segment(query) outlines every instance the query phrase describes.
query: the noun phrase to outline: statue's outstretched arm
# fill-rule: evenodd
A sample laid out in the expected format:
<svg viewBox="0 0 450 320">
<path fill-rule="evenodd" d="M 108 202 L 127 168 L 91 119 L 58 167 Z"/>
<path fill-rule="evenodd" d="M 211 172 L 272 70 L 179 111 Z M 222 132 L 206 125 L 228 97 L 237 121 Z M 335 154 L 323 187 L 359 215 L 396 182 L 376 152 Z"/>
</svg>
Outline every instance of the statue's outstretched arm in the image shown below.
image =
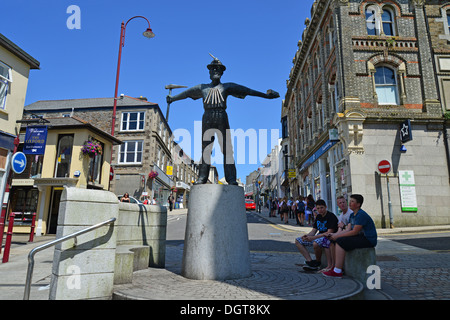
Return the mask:
<svg viewBox="0 0 450 320">
<path fill-rule="evenodd" d="M 202 98 L 201 85 L 197 85 L 186 90 L 177 95 L 173 96 L 167 95 L 166 99 L 169 104 L 175 101 L 182 100 L 188 98 L 190 98 L 194 100 L 201 98 Z"/>
<path fill-rule="evenodd" d="M 246 87 L 241 85 L 231 83 L 230 86 L 230 94 L 235 97 L 243 99 L 247 96 L 253 96 L 260 97 L 268 99 L 274 99 L 280 97 L 279 93 L 270 89 L 265 93 L 255 90 Z"/>
</svg>

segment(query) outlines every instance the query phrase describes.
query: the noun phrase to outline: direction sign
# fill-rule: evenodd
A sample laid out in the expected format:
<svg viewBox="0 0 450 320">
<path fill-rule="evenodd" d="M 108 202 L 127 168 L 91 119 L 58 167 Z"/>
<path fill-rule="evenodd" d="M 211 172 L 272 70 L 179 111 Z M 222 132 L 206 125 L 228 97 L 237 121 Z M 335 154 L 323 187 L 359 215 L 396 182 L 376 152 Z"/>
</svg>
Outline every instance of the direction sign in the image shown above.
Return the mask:
<svg viewBox="0 0 450 320">
<path fill-rule="evenodd" d="M 382 174 L 388 174 L 391 170 L 391 163 L 387 160 L 383 160 L 378 163 L 378 171 Z"/>
<path fill-rule="evenodd" d="M 17 152 L 12 156 L 11 161 L 12 169 L 16 174 L 20 174 L 25 170 L 27 162 L 26 155 L 22 152 Z"/>
</svg>

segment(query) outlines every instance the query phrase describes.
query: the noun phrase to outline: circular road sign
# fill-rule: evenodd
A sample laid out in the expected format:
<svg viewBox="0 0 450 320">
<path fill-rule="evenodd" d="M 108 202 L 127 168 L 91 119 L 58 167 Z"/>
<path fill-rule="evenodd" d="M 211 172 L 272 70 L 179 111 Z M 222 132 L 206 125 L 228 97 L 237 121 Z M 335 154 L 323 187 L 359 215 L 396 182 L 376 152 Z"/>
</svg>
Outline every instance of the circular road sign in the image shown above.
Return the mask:
<svg viewBox="0 0 450 320">
<path fill-rule="evenodd" d="M 25 154 L 22 152 L 16 152 L 12 157 L 11 159 L 12 169 L 16 174 L 20 174 L 24 171 L 26 167 L 27 161 Z"/>
<path fill-rule="evenodd" d="M 388 174 L 391 170 L 391 163 L 387 160 L 383 160 L 378 163 L 378 171 L 382 174 Z"/>
</svg>

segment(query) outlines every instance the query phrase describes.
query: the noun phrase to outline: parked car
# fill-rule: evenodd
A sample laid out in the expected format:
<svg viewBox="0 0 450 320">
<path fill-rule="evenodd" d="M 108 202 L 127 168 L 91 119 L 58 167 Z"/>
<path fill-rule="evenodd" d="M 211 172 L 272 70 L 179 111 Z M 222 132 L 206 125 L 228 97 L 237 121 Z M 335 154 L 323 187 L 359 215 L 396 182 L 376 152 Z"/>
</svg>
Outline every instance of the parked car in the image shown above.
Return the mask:
<svg viewBox="0 0 450 320">
<path fill-rule="evenodd" d="M 255 201 L 251 199 L 245 199 L 245 206 L 246 210 L 256 210 L 256 208 Z"/>
<path fill-rule="evenodd" d="M 131 196 L 129 196 L 130 199 L 130 203 L 142 204 L 143 203 L 139 200 Z M 124 195 L 119 195 L 118 198 L 119 202 L 123 196 Z"/>
</svg>

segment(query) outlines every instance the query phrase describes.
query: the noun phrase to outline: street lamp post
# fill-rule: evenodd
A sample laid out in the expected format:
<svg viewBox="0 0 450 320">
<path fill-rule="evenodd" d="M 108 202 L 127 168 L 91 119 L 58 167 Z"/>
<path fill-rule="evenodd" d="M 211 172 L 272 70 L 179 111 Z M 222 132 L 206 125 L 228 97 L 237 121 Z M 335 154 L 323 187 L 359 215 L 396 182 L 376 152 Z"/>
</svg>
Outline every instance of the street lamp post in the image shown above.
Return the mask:
<svg viewBox="0 0 450 320">
<path fill-rule="evenodd" d="M 124 45 L 126 27 L 129 22 L 133 19 L 137 18 L 141 18 L 145 19 L 148 23 L 148 28 L 143 33 L 144 36 L 149 39 L 154 37 L 155 35 L 150 27 L 150 23 L 148 19 L 142 16 L 136 16 L 131 18 L 125 23 L 123 22 L 122 21 L 121 28 L 119 51 L 117 69 L 115 89 L 114 99 L 114 103 L 112 121 L 111 135 L 114 135 L 116 115 L 118 89 L 120 69 L 122 49 Z"/>
</svg>

